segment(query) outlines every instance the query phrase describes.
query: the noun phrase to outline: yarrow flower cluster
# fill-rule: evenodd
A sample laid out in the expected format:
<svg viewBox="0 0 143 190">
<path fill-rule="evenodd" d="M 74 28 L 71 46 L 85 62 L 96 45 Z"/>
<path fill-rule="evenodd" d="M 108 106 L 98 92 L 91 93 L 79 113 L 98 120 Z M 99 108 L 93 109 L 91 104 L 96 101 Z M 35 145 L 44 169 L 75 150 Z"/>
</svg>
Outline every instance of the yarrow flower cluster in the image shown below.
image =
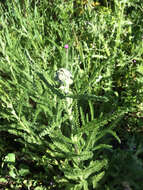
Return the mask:
<svg viewBox="0 0 143 190">
<path fill-rule="evenodd" d="M 72 75 L 69 70 L 65 69 L 66 68 L 63 68 L 59 69 L 56 73 L 55 79 L 59 82 L 60 86 L 63 86 L 68 87 L 73 83 L 72 76 Z"/>
<path fill-rule="evenodd" d="M 68 94 L 72 91 L 70 91 L 70 86 L 73 82 L 73 80 L 72 75 L 70 71 L 64 68 L 59 69 L 56 73 L 55 79 L 59 84 L 59 86 L 60 84 L 59 89 L 62 91 L 67 94 Z M 70 121 L 71 120 L 73 119 L 72 108 L 72 99 L 68 97 L 66 97 L 65 102 L 65 109 L 66 109 L 69 116 Z"/>
</svg>

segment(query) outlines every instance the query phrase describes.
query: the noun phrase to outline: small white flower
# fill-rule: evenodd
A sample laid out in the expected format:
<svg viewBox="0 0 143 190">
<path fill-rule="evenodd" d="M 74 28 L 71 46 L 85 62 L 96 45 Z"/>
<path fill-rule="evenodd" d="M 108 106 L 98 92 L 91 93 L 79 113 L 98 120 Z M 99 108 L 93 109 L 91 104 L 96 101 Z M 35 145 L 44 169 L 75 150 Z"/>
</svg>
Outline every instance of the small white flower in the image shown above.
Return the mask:
<svg viewBox="0 0 143 190">
<path fill-rule="evenodd" d="M 97 80 L 96 78 L 96 82 L 95 80 L 96 83 L 101 82 L 99 81 L 103 78 L 102 77 L 100 74 Z"/>
<path fill-rule="evenodd" d="M 56 80 L 60 83 L 60 87 L 61 86 L 69 87 L 73 82 L 72 75 L 70 72 L 71 71 L 66 70 L 68 69 L 63 68 L 59 69 L 56 73 L 55 80 Z"/>
<path fill-rule="evenodd" d="M 72 75 L 67 69 L 63 68 L 59 69 L 56 73 L 55 80 L 60 83 L 58 84 L 60 85 L 59 88 L 60 90 L 67 94 L 70 93 L 70 86 L 73 82 Z M 64 99 L 64 103 L 65 109 L 66 109 L 69 116 L 70 121 L 71 120 L 73 119 L 72 108 L 72 99 L 68 97 L 66 97 L 65 101 Z"/>
</svg>

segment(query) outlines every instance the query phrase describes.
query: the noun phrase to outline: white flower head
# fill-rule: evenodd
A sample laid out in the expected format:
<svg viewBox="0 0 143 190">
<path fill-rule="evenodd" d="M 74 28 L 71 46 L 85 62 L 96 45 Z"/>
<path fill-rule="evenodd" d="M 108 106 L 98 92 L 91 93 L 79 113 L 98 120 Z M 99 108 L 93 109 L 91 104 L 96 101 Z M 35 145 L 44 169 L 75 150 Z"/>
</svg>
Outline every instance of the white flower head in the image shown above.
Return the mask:
<svg viewBox="0 0 143 190">
<path fill-rule="evenodd" d="M 102 76 L 100 74 L 97 80 L 96 78 L 96 81 L 97 83 L 101 81 L 100 80 L 102 79 Z"/>
<path fill-rule="evenodd" d="M 59 89 L 62 91 L 67 94 L 71 92 L 70 87 L 70 86 L 73 82 L 73 80 L 72 75 L 70 71 L 64 68 L 62 68 L 60 69 L 56 72 L 55 80 L 59 83 L 59 86 L 60 84 Z M 73 119 L 72 108 L 72 98 L 66 97 L 64 100 L 64 105 L 67 112 L 69 116 L 70 121 L 71 120 Z"/>
<path fill-rule="evenodd" d="M 59 82 L 60 86 L 65 86 L 69 87 L 73 82 L 73 80 L 72 75 L 70 71 L 64 68 L 59 69 L 56 73 L 55 80 Z"/>
</svg>

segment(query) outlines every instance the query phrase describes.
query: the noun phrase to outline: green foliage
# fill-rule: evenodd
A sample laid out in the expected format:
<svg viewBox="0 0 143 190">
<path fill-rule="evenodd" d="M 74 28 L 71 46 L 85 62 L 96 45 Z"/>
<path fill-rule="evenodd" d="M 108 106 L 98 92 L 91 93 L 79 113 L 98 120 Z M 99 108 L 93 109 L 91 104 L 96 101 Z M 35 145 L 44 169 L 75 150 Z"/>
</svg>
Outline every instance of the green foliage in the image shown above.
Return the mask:
<svg viewBox="0 0 143 190">
<path fill-rule="evenodd" d="M 117 188 L 115 189 L 123 189 L 128 183 L 128 186 L 132 187 L 134 189 L 138 189 L 136 190 L 142 189 L 143 186 L 142 181 L 141 179 L 143 175 L 143 171 L 142 158 L 143 149 L 141 148 L 143 144 L 142 145 L 142 140 L 139 141 L 140 136 L 136 135 L 138 136 L 129 136 L 128 139 L 127 145 L 129 146 L 125 148 L 121 150 L 122 149 L 117 149 L 112 151 L 112 156 L 110 159 L 108 178 L 109 180 L 113 178 L 116 180 L 112 181 L 112 179 L 110 184 L 109 182 L 111 189 Z"/>
<path fill-rule="evenodd" d="M 0 3 L 0 101 L 0 158 L 1 162 L 0 169 L 0 188 L 11 189 L 68 189 L 72 190 L 105 189 L 122 189 L 126 187 L 139 190 L 141 186 L 142 172 L 142 128 L 143 98 L 142 81 L 143 71 L 142 65 L 143 55 L 142 30 L 142 12 L 143 4 L 140 0 L 112 1 L 94 1 L 90 0 L 84 1 L 41 0 L 33 1 L 26 0 L 12 1 L 8 0 L 4 3 Z M 67 68 L 72 72 L 74 82 L 67 94 L 60 89 L 55 80 L 55 71 L 60 68 Z M 67 97 L 71 100 L 71 113 L 66 109 Z M 132 144 L 137 147 L 136 151 L 132 150 Z M 69 45 L 68 49 L 63 48 L 65 44 Z M 118 176 L 121 172 L 125 176 Z"/>
</svg>

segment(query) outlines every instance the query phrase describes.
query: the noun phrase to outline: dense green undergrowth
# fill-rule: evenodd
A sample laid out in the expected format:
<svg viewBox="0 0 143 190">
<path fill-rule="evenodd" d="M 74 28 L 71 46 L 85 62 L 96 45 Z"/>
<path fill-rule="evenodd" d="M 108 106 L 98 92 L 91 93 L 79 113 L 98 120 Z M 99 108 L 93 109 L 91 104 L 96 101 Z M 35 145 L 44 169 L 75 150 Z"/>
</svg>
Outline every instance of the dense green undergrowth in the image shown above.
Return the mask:
<svg viewBox="0 0 143 190">
<path fill-rule="evenodd" d="M 143 2 L 139 0 L 114 0 L 110 1 L 76 0 L 32 0 L 8 0 L 0 2 L 0 164 L 0 189 L 37 190 L 89 190 L 93 189 L 102 190 L 132 190 L 143 190 L 143 90 L 143 11 Z M 73 83 L 65 90 L 56 79 L 56 71 L 63 67 L 71 72 Z"/>
</svg>

